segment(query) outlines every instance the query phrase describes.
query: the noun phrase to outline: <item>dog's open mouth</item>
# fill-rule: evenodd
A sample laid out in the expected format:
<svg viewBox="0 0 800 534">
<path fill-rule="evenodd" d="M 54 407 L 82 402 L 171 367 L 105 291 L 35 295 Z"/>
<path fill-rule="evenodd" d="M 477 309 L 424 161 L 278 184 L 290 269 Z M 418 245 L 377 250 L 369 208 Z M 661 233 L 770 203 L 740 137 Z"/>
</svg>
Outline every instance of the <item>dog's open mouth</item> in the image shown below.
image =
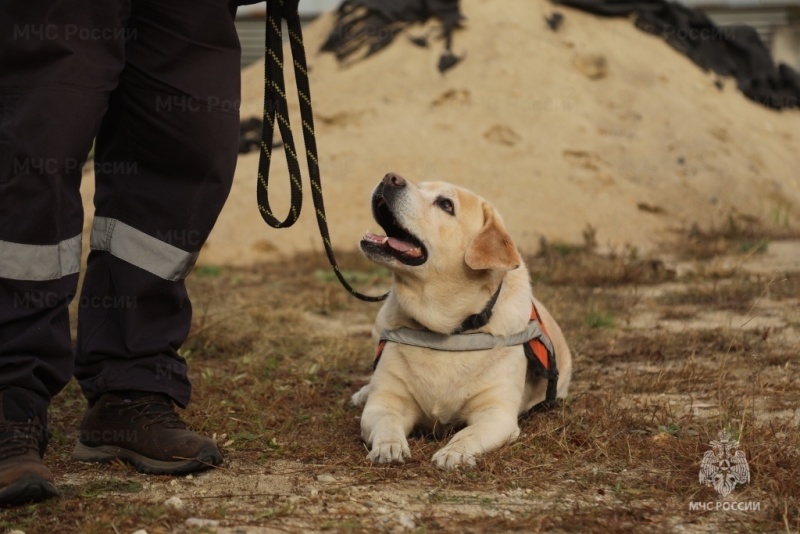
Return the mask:
<svg viewBox="0 0 800 534">
<path fill-rule="evenodd" d="M 416 266 L 423 264 L 427 259 L 427 252 L 424 246 L 417 237 L 399 224 L 386 201 L 379 195 L 373 201 L 373 214 L 375 219 L 384 231 L 386 235 L 380 235 L 369 232 L 361 239 L 361 246 L 365 253 L 370 253 L 382 256 L 391 256 L 405 265 Z"/>
</svg>

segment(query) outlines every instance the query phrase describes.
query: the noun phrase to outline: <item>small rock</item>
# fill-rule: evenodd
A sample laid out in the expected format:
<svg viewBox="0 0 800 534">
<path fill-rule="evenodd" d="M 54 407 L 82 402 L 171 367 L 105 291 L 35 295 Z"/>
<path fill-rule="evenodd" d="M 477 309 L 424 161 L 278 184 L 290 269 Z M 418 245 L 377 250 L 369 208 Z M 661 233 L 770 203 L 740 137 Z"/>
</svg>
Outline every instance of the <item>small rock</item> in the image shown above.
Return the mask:
<svg viewBox="0 0 800 534">
<path fill-rule="evenodd" d="M 185 525 L 189 527 L 216 527 L 220 525 L 218 520 L 199 518 L 192 517 L 185 520 Z"/>
<path fill-rule="evenodd" d="M 404 512 L 399 514 L 398 519 L 399 524 L 406 529 L 413 530 L 416 526 L 413 516 L 408 513 Z"/>
<path fill-rule="evenodd" d="M 164 502 L 164 506 L 172 508 L 176 510 L 182 510 L 185 506 L 184 502 L 178 496 L 173 496 L 168 499 Z"/>
<path fill-rule="evenodd" d="M 329 474 L 321 474 L 316 477 L 317 481 L 327 483 L 331 483 L 336 481 L 335 477 Z"/>
<path fill-rule="evenodd" d="M 135 531 L 131 534 L 148 534 L 148 532 L 144 529 L 139 529 Z M 11 531 L 13 532 L 8 534 L 12 534 L 15 532 L 20 532 L 18 531 Z"/>
<path fill-rule="evenodd" d="M 9 534 L 25 534 L 25 532 L 20 530 L 12 530 L 7 533 Z M 134 534 L 136 534 L 135 532 Z"/>
<path fill-rule="evenodd" d="M 190 480 L 191 480 L 195 477 L 191 474 L 188 474 L 185 478 L 185 479 Z"/>
</svg>

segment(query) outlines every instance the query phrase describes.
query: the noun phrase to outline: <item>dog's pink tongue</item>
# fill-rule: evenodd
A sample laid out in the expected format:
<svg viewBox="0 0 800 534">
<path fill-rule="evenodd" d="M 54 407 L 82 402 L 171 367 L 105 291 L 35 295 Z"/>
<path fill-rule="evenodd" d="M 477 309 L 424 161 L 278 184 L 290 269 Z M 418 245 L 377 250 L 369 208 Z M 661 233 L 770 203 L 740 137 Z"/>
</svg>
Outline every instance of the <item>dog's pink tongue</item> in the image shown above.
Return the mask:
<svg viewBox="0 0 800 534">
<path fill-rule="evenodd" d="M 409 257 L 417 258 L 422 256 L 422 252 L 421 249 L 408 242 L 392 237 L 388 237 L 383 235 L 375 234 L 371 232 L 367 232 L 363 238 L 364 240 L 381 245 L 387 245 L 394 250 L 399 252 Z"/>
<path fill-rule="evenodd" d="M 415 247 L 411 244 L 393 237 L 388 237 L 388 243 L 391 248 L 400 252 L 407 252 Z"/>
<path fill-rule="evenodd" d="M 389 237 L 387 241 L 388 245 L 393 249 L 404 254 L 406 256 L 410 257 L 417 258 L 422 256 L 422 252 L 419 247 L 415 247 L 413 244 L 391 237 Z"/>
</svg>

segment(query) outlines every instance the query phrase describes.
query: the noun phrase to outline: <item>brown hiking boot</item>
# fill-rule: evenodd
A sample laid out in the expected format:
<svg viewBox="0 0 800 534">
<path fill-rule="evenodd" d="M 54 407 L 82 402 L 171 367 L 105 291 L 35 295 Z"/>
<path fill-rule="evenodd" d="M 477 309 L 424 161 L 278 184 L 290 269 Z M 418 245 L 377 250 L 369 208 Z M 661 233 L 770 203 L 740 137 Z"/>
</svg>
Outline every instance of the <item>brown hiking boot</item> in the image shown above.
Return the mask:
<svg viewBox="0 0 800 534">
<path fill-rule="evenodd" d="M 95 462 L 107 462 L 118 459 L 131 464 L 140 472 L 155 474 L 183 474 L 220 465 L 223 459 L 214 441 L 187 430 L 186 425 L 175 411 L 171 399 L 164 395 L 138 392 L 130 395 L 104 394 L 87 411 L 81 425 L 79 440 L 72 455 L 80 461 Z"/>
<path fill-rule="evenodd" d="M 21 388 L 10 387 L 0 391 L 0 505 L 12 505 L 44 500 L 59 495 L 53 483 L 53 476 L 47 467 L 43 464 L 42 459 L 46 445 L 46 436 L 44 427 L 38 415 L 34 415 L 28 391 Z"/>
</svg>

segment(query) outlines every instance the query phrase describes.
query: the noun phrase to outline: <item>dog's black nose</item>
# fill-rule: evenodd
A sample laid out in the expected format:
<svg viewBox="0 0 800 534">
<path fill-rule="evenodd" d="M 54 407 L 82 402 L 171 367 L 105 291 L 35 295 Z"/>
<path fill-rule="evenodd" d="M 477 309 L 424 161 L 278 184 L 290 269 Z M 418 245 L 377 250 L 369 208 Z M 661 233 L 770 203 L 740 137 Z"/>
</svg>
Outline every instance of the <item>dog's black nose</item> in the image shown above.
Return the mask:
<svg viewBox="0 0 800 534">
<path fill-rule="evenodd" d="M 385 186 L 389 186 L 393 187 L 402 188 L 406 186 L 406 180 L 401 176 L 395 173 L 390 172 L 385 175 L 382 181 Z"/>
</svg>

